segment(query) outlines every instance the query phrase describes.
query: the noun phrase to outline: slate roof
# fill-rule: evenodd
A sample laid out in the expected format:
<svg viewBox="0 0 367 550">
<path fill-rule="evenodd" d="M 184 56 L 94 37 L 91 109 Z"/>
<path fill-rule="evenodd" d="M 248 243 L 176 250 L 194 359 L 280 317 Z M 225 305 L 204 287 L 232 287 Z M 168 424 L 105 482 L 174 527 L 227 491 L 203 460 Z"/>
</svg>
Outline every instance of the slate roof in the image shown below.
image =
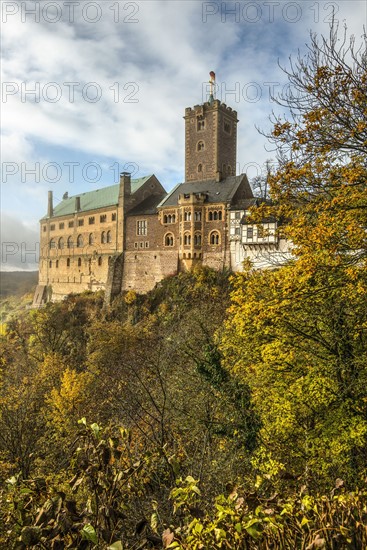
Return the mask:
<svg viewBox="0 0 367 550">
<path fill-rule="evenodd" d="M 234 196 L 241 183 L 247 177 L 243 174 L 239 176 L 231 176 L 219 182 L 212 180 L 189 182 L 179 184 L 159 203 L 158 208 L 174 206 L 178 204 L 178 194 L 203 193 L 207 194 L 207 201 L 205 202 L 212 203 L 231 202 L 232 197 Z"/>
<path fill-rule="evenodd" d="M 99 189 L 71 196 L 63 200 L 53 208 L 53 217 L 58 217 L 75 213 L 75 197 L 80 197 L 80 212 L 84 212 L 92 210 L 116 205 L 118 204 L 119 184 L 114 184 L 114 185 Z M 152 175 L 149 175 L 144 177 L 131 180 L 131 186 L 132 194 L 136 192 Z M 45 215 L 42 219 L 48 218 Z"/>
<path fill-rule="evenodd" d="M 148 197 L 140 203 L 135 207 L 127 212 L 127 216 L 131 216 L 140 215 L 138 216 L 147 215 L 152 215 L 157 214 L 157 206 L 162 200 L 165 194 L 159 195 L 152 195 Z"/>
</svg>

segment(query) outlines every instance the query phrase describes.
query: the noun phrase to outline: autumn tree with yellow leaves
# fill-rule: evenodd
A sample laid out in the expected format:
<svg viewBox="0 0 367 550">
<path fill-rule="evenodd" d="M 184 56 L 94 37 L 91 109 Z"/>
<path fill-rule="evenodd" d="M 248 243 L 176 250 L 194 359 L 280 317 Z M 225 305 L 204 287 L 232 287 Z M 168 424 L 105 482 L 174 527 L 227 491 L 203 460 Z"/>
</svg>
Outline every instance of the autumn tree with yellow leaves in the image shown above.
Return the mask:
<svg viewBox="0 0 367 550">
<path fill-rule="evenodd" d="M 367 72 L 366 34 L 359 46 L 353 37 L 348 41 L 346 31 L 341 38 L 337 26 L 333 23 L 328 39 L 312 34 L 307 54 L 292 61 L 287 71 L 290 87 L 286 96 L 278 98 L 278 103 L 288 109 L 288 119 L 276 118 L 269 138 L 277 149 L 279 167 L 268 181 L 272 205 L 264 204 L 252 214 L 255 222 L 272 215 L 279 221 L 279 232 L 292 242 L 293 258 L 288 264 L 270 271 L 256 272 L 249 267 L 245 273 L 235 276 L 230 312 L 221 346 L 227 368 L 249 384 L 254 405 L 261 419 L 260 444 L 252 461 L 260 483 L 322 487 L 332 483 L 337 477 L 360 483 L 365 473 L 365 458 L 367 451 L 367 285 L 366 258 L 367 230 Z"/>
</svg>

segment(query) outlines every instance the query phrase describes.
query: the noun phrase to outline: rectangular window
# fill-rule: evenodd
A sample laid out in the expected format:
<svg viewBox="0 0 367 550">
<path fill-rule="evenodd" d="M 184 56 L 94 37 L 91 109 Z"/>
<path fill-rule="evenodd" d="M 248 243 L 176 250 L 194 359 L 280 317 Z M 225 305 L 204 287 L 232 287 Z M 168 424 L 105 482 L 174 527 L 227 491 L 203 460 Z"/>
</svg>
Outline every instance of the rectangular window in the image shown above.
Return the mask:
<svg viewBox="0 0 367 550">
<path fill-rule="evenodd" d="M 134 248 L 136 248 L 137 250 L 138 246 L 138 242 L 135 242 L 134 244 Z"/>
<path fill-rule="evenodd" d="M 116 213 L 112 213 L 112 219 L 111 217 L 112 221 L 116 221 Z"/>
<path fill-rule="evenodd" d="M 240 219 L 241 217 L 241 213 L 240 211 L 236 211 L 235 214 L 235 219 Z"/>
<path fill-rule="evenodd" d="M 83 226 L 84 224 L 84 219 L 79 219 L 78 222 L 78 226 Z"/>
<path fill-rule="evenodd" d="M 248 240 L 252 240 L 253 238 L 253 227 L 247 227 L 247 238 Z"/>
<path fill-rule="evenodd" d="M 147 235 L 147 221 L 145 220 L 138 220 L 137 223 L 137 235 L 143 235 L 143 236 Z"/>
<path fill-rule="evenodd" d="M 224 121 L 224 131 L 229 134 L 231 134 L 231 123 L 229 121 L 225 120 Z"/>
<path fill-rule="evenodd" d="M 74 222 L 73 221 L 69 221 L 68 223 L 68 227 L 71 228 L 73 228 L 74 224 Z"/>
<path fill-rule="evenodd" d="M 89 225 L 93 225 L 95 222 L 95 217 L 93 216 L 94 217 L 89 217 Z"/>
<path fill-rule="evenodd" d="M 107 216 L 105 215 L 101 215 L 100 218 L 100 223 L 105 223 L 107 219 Z"/>
<path fill-rule="evenodd" d="M 50 230 L 52 231 L 55 230 L 55 224 L 51 224 L 50 226 Z"/>
<path fill-rule="evenodd" d="M 64 222 L 60 222 L 62 223 L 59 223 L 59 228 L 60 230 L 64 229 Z"/>
<path fill-rule="evenodd" d="M 236 227 L 235 230 L 235 235 L 236 235 L 240 236 L 241 234 L 241 229 L 240 227 Z"/>
<path fill-rule="evenodd" d="M 149 248 L 149 242 L 145 242 L 145 248 Z"/>
</svg>

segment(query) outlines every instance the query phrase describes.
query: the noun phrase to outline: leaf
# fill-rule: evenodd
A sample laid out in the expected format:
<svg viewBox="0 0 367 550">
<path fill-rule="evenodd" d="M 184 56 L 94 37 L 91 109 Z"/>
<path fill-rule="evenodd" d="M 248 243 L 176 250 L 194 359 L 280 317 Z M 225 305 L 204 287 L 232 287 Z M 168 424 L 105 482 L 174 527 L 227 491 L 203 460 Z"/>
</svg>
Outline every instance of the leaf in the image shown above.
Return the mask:
<svg viewBox="0 0 367 550">
<path fill-rule="evenodd" d="M 174 533 L 168 528 L 164 530 L 162 537 L 163 544 L 163 548 L 171 547 L 173 546 L 170 546 L 174 538 Z"/>
<path fill-rule="evenodd" d="M 150 524 L 152 529 L 156 534 L 157 532 L 157 528 L 159 520 L 158 521 L 158 516 L 156 512 L 153 512 L 151 516 L 151 519 Z"/>
<path fill-rule="evenodd" d="M 107 550 L 123 550 L 122 542 L 121 541 L 117 541 L 112 544 L 113 545 L 108 546 Z"/>
<path fill-rule="evenodd" d="M 97 545 L 98 542 L 97 535 L 95 531 L 95 530 L 91 524 L 86 524 L 81 531 L 82 539 L 90 541 Z"/>
</svg>

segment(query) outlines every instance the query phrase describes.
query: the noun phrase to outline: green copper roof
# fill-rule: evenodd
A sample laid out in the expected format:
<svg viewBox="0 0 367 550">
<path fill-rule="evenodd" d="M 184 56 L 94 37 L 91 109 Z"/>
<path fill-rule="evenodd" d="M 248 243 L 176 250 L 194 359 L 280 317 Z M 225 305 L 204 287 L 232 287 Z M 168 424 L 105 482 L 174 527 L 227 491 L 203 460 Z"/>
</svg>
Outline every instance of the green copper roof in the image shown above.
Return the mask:
<svg viewBox="0 0 367 550">
<path fill-rule="evenodd" d="M 73 214 L 75 213 L 75 197 L 80 197 L 80 212 L 84 212 L 92 210 L 116 205 L 118 204 L 119 184 L 114 184 L 114 185 L 92 191 L 87 192 L 68 197 L 55 206 L 53 210 L 53 217 L 58 217 Z M 131 189 L 133 195 L 152 175 L 147 175 L 149 176 L 131 180 Z M 45 215 L 43 219 L 48 218 Z"/>
</svg>

